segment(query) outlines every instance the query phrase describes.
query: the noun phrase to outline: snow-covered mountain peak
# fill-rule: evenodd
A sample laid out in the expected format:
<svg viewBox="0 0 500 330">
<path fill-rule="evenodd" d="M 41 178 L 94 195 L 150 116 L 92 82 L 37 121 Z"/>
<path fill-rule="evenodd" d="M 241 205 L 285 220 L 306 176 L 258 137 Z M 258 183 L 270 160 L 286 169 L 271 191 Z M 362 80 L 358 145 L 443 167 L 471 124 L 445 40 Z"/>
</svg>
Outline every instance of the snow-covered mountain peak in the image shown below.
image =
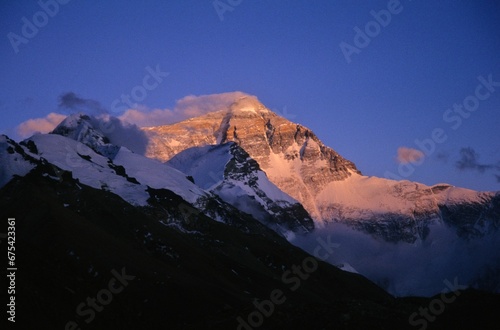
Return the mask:
<svg viewBox="0 0 500 330">
<path fill-rule="evenodd" d="M 115 156 L 119 149 L 119 146 L 116 146 L 110 143 L 110 139 L 105 134 L 109 129 L 104 120 L 100 120 L 94 117 L 81 113 L 77 113 L 69 116 L 62 121 L 51 133 L 64 136 L 76 141 L 84 144 L 91 148 L 96 152 L 111 159 Z"/>
<path fill-rule="evenodd" d="M 68 128 L 76 128 L 80 126 L 85 122 L 90 124 L 91 118 L 90 116 L 84 113 L 80 112 L 76 113 L 74 113 L 66 117 L 58 126 L 64 126 Z"/>
<path fill-rule="evenodd" d="M 68 116 L 54 129 L 52 133 L 65 136 L 77 141 L 82 140 L 85 136 L 89 134 L 89 131 L 95 131 L 96 137 L 103 139 L 103 134 L 94 128 L 92 122 L 92 118 L 88 115 L 81 113 L 76 113 Z"/>
</svg>

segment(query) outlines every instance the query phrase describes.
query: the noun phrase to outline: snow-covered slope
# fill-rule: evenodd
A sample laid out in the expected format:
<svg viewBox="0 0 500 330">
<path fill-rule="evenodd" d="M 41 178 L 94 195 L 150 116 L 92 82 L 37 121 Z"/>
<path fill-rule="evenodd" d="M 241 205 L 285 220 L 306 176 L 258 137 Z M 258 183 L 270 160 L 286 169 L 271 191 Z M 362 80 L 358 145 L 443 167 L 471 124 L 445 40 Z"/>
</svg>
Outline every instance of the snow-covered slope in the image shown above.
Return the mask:
<svg viewBox="0 0 500 330">
<path fill-rule="evenodd" d="M 75 177 L 79 178 L 84 175 L 88 176 L 84 183 L 94 187 L 99 187 L 103 184 L 112 191 L 123 197 L 128 196 L 125 200 L 138 205 L 145 205 L 149 195 L 146 191 L 148 187 L 156 189 L 169 189 L 190 203 L 195 203 L 201 198 L 209 197 L 208 193 L 187 179 L 185 174 L 156 160 L 134 153 L 125 147 L 112 144 L 108 135 L 114 129 L 111 123 L 84 114 L 78 113 L 69 116 L 58 125 L 51 134 L 32 137 L 37 144 L 43 143 L 41 150 L 50 153 L 48 160 L 57 166 L 73 172 Z M 68 139 L 61 139 L 62 135 Z M 98 170 L 94 175 L 94 168 Z"/>
<path fill-rule="evenodd" d="M 35 163 L 17 143 L 9 138 L 5 135 L 0 135 L 0 187 L 4 186 L 8 182 L 16 175 L 21 176 L 25 175 L 35 167 Z"/>
<path fill-rule="evenodd" d="M 384 238 L 389 241 L 404 241 L 413 242 L 418 239 L 425 238 L 432 223 L 445 224 L 455 227 L 459 235 L 465 238 L 481 236 L 487 233 L 497 231 L 500 227 L 500 214 L 499 195 L 491 192 L 479 192 L 444 184 L 429 186 L 414 182 L 390 180 L 353 174 L 348 178 L 342 181 L 331 182 L 324 187 L 316 197 L 316 202 L 321 213 L 328 222 L 340 222 Z M 458 216 L 461 220 L 455 221 Z"/>
<path fill-rule="evenodd" d="M 134 153 L 124 147 L 121 147 L 113 160 L 114 164 L 122 166 L 126 169 L 128 175 L 133 177 L 142 184 L 157 189 L 167 189 L 176 193 L 190 203 L 196 203 L 201 197 L 207 197 L 208 193 L 187 179 L 185 174 L 167 165 L 160 162 Z"/>
<path fill-rule="evenodd" d="M 220 145 L 188 148 L 174 157 L 166 163 L 193 177 L 195 183 L 219 196 L 223 200 L 242 211 L 250 214 L 260 221 L 276 231 L 285 234 L 289 231 L 306 233 L 313 229 L 313 221 L 301 205 L 295 200 L 271 183 L 256 161 L 251 158 L 243 149 L 234 143 L 230 142 Z"/>
<path fill-rule="evenodd" d="M 110 159 L 99 154 L 87 146 L 81 143 L 60 135 L 54 134 L 38 134 L 28 139 L 28 141 L 32 141 L 38 150 L 38 154 L 30 154 L 35 158 L 44 159 L 61 169 L 72 173 L 73 178 L 77 179 L 84 184 L 97 189 L 102 189 L 110 191 L 118 195 L 133 205 L 144 206 L 148 204 L 147 201 L 150 197 L 147 191 L 147 186 L 139 183 L 135 178 L 129 176 L 125 169 L 117 167 Z"/>
<path fill-rule="evenodd" d="M 41 162 L 48 164 L 53 167 L 56 174 L 61 170 L 71 172 L 73 178 L 78 179 L 81 183 L 94 188 L 110 191 L 118 195 L 133 205 L 142 206 L 148 205 L 147 200 L 151 197 L 147 191 L 148 187 L 159 189 L 168 189 L 176 193 L 190 203 L 195 203 L 201 196 L 205 197 L 209 194 L 186 179 L 184 174 L 160 162 L 138 155 L 134 154 L 124 147 L 112 147 L 117 150 L 114 161 L 96 152 L 86 145 L 69 138 L 56 134 L 37 134 L 19 144 L 5 136 L 0 136 L 0 188 L 12 179 L 14 175 L 24 176 L 33 169 Z"/>
<path fill-rule="evenodd" d="M 355 213 L 345 214 L 350 210 L 357 209 L 371 212 L 372 214 L 395 213 L 414 215 L 434 209 L 439 205 L 449 203 L 482 203 L 490 197 L 493 193 L 478 192 L 466 189 L 454 187 L 447 184 L 440 184 L 433 186 L 427 186 L 419 183 L 407 181 L 398 181 L 358 175 L 353 175 L 344 180 L 332 182 L 326 185 L 316 197 L 319 207 L 327 219 L 341 218 L 340 213 L 344 213 L 344 217 L 357 218 L 364 218 L 363 214 Z M 329 206 L 333 203 L 341 209 Z"/>
</svg>

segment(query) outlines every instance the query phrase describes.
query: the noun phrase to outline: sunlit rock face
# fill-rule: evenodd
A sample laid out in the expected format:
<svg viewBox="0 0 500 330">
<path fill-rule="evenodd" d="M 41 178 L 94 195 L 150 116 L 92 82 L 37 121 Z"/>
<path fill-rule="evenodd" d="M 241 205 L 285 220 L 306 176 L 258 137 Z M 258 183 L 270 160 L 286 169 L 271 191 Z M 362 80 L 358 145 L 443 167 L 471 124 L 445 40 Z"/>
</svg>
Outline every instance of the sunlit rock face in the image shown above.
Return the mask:
<svg viewBox="0 0 500 330">
<path fill-rule="evenodd" d="M 254 97 L 249 96 L 239 98 L 230 107 L 198 117 L 190 119 L 172 125 L 144 128 L 150 139 L 146 155 L 165 162 L 181 151 L 190 147 L 224 143 L 230 141 L 235 142 L 247 152 L 252 158 L 256 160 L 272 182 L 285 192 L 303 204 L 307 211 L 316 219 L 321 218 L 314 200 L 316 196 L 328 182 L 343 180 L 354 174 L 360 174 L 355 165 L 324 145 L 311 130 L 301 125 L 293 123 L 269 110 Z"/>
</svg>

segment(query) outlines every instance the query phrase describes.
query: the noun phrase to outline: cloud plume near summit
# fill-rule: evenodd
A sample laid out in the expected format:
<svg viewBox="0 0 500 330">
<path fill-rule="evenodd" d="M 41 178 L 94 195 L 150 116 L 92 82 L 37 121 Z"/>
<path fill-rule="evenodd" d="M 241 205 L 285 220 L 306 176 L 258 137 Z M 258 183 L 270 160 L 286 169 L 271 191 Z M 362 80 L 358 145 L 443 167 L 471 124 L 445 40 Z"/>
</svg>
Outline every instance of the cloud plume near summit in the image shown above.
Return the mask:
<svg viewBox="0 0 500 330">
<path fill-rule="evenodd" d="M 175 107 L 172 109 L 154 109 L 150 111 L 135 109 L 130 109 L 124 112 L 119 118 L 124 121 L 143 127 L 150 126 L 156 126 L 168 124 L 199 116 L 211 112 L 227 108 L 238 99 L 246 96 L 255 97 L 239 91 L 225 93 L 204 95 L 189 95 L 177 100 Z"/>
<path fill-rule="evenodd" d="M 173 109 L 149 109 L 145 106 L 138 109 L 128 109 L 123 114 L 116 116 L 121 121 L 141 127 L 165 125 L 173 123 L 215 111 L 228 108 L 233 102 L 242 97 L 251 97 L 257 99 L 256 97 L 239 91 L 225 93 L 202 95 L 189 95 L 177 100 Z M 82 97 L 72 92 L 68 92 L 61 95 L 59 99 L 59 107 L 65 109 L 95 114 L 97 117 L 102 116 L 109 117 L 109 111 L 98 101 Z M 35 133 L 47 133 L 53 130 L 66 116 L 65 114 L 51 112 L 46 117 L 29 119 L 17 126 L 16 130 L 20 137 L 25 138 L 30 136 Z"/>
<path fill-rule="evenodd" d="M 47 133 L 53 130 L 57 125 L 63 121 L 66 116 L 62 114 L 51 112 L 46 117 L 42 118 L 35 118 L 27 120 L 18 125 L 16 129 L 17 133 L 23 138 L 28 137 L 36 133 Z"/>
<path fill-rule="evenodd" d="M 106 108 L 99 102 L 95 100 L 91 99 L 83 98 L 79 96 L 72 92 L 62 94 L 59 98 L 59 107 L 64 108 L 70 109 L 72 110 L 85 112 L 91 114 L 102 114 L 107 113 Z"/>
</svg>

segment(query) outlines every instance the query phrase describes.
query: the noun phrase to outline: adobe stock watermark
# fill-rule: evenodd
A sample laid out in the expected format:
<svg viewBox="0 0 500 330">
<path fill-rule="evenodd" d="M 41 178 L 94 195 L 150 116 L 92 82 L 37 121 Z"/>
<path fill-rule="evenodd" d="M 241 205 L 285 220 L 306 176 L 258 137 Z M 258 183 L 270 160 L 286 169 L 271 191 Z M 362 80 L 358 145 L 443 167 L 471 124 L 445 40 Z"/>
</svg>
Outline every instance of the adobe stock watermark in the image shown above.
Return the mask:
<svg viewBox="0 0 500 330">
<path fill-rule="evenodd" d="M 26 44 L 38 34 L 39 30 L 47 25 L 49 21 L 49 19 L 54 17 L 60 12 L 60 5 L 67 5 L 72 0 L 39 0 L 37 3 L 41 9 L 34 14 L 30 20 L 24 15 L 21 20 L 23 24 L 21 28 L 21 35 L 12 32 L 8 32 L 7 36 L 16 55 L 20 51 L 18 47 L 22 44 Z"/>
<path fill-rule="evenodd" d="M 480 106 L 480 101 L 485 101 L 490 98 L 492 94 L 496 91 L 496 88 L 500 87 L 500 81 L 494 81 L 491 73 L 486 78 L 482 75 L 477 77 L 479 84 L 474 88 L 474 93 L 465 97 L 461 102 L 453 104 L 452 108 L 447 109 L 442 116 L 444 122 L 450 125 L 451 130 L 456 130 L 462 126 L 464 120 L 470 118 L 473 112 L 477 111 Z M 415 138 L 414 142 L 417 147 L 425 156 L 413 162 L 407 163 L 402 163 L 398 165 L 398 174 L 388 171 L 384 172 L 384 177 L 389 179 L 400 180 L 407 178 L 413 174 L 416 168 L 424 163 L 425 159 L 433 154 L 436 149 L 436 145 L 444 143 L 448 138 L 444 128 L 439 127 L 433 129 L 429 137 L 421 140 Z"/>
<path fill-rule="evenodd" d="M 372 40 L 380 34 L 383 28 L 385 28 L 391 23 L 393 16 L 400 14 L 403 10 L 403 6 L 399 0 L 389 0 L 387 4 L 387 9 L 382 9 L 378 11 L 372 10 L 371 9 L 370 14 L 374 19 L 366 23 L 363 30 L 356 25 L 353 29 L 355 33 L 352 44 L 353 42 L 354 46 L 344 41 L 340 42 L 339 46 L 348 64 L 352 63 L 352 54 L 361 54 L 361 49 L 368 47 Z"/>
<path fill-rule="evenodd" d="M 135 86 L 131 89 L 130 94 L 123 94 L 118 98 L 114 100 L 111 104 L 111 111 L 115 113 L 122 111 L 125 107 L 133 108 L 136 103 L 143 101 L 147 97 L 149 92 L 157 88 L 170 73 L 161 71 L 159 64 L 158 63 L 154 69 L 150 66 L 145 67 L 147 74 L 142 78 L 142 83 Z"/>
<path fill-rule="evenodd" d="M 442 291 L 440 297 L 432 300 L 427 307 L 420 306 L 417 312 L 412 313 L 409 317 L 409 324 L 416 327 L 420 326 L 419 330 L 425 330 L 428 326 L 428 322 L 434 322 L 438 316 L 442 314 L 445 310 L 447 304 L 452 304 L 461 293 L 459 290 L 462 290 L 468 287 L 460 285 L 459 286 L 457 277 L 456 276 L 453 283 L 449 282 L 447 279 L 444 281 L 445 287 Z"/>
<path fill-rule="evenodd" d="M 230 12 L 234 11 L 235 7 L 239 6 L 243 1 L 244 0 L 216 0 L 212 2 L 212 4 L 221 22 L 222 21 L 224 20 L 224 13 L 228 11 Z"/>
<path fill-rule="evenodd" d="M 340 244 L 331 242 L 331 236 L 328 234 L 326 241 L 320 237 L 316 239 L 318 243 L 313 252 L 314 257 L 310 256 L 304 258 L 300 265 L 292 265 L 290 269 L 285 270 L 281 278 L 282 283 L 288 285 L 291 292 L 296 291 L 301 285 L 307 279 L 317 270 L 319 265 L 317 259 L 324 261 L 328 259 L 333 253 L 335 248 L 339 248 Z M 260 303 L 256 297 L 253 301 L 255 310 L 248 314 L 246 320 L 239 316 L 237 318 L 238 323 L 237 330 L 251 330 L 262 326 L 265 318 L 271 317 L 277 306 L 282 304 L 287 300 L 285 293 L 279 289 L 273 289 L 269 295 L 269 299 L 261 300 Z"/>
<path fill-rule="evenodd" d="M 113 301 L 114 295 L 121 293 L 129 284 L 130 281 L 134 280 L 136 276 L 126 274 L 125 268 L 122 268 L 120 273 L 113 269 L 110 273 L 114 276 L 109 280 L 107 288 L 102 289 L 98 291 L 95 297 L 87 297 L 86 301 L 79 304 L 76 308 L 76 315 L 85 318 L 84 321 L 87 325 L 94 320 L 96 316 L 96 312 L 102 312 L 105 306 L 109 305 Z M 65 326 L 65 330 L 80 330 L 78 323 L 75 321 L 68 321 Z"/>
</svg>

